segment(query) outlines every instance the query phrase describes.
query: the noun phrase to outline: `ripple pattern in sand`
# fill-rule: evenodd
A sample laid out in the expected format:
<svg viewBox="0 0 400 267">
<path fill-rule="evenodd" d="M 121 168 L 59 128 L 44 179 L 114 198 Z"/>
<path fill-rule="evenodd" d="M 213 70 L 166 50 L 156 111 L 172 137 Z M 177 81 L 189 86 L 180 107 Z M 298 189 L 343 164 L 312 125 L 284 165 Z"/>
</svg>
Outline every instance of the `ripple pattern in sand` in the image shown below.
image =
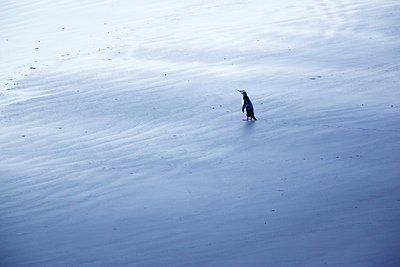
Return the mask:
<svg viewBox="0 0 400 267">
<path fill-rule="evenodd" d="M 380 264 L 397 260 L 398 229 L 392 222 L 398 214 L 398 200 L 393 188 L 398 188 L 399 140 L 399 110 L 397 42 L 391 18 L 372 24 L 376 18 L 384 18 L 387 11 L 399 5 L 392 1 L 384 1 L 377 10 L 373 1 L 269 1 L 243 1 L 191 2 L 169 1 L 164 5 L 154 1 L 142 6 L 133 1 L 43 1 L 3 1 L 0 8 L 2 57 L 0 99 L 0 238 L 6 246 L 0 250 L 0 265 L 62 266 L 66 265 L 89 266 L 131 265 L 142 266 L 177 266 L 236 265 L 244 262 L 249 266 L 265 265 L 278 266 L 296 265 L 321 266 L 326 262 L 344 266 L 355 263 Z M 241 122 L 240 97 L 236 89 L 247 89 L 251 94 L 259 120 L 255 123 Z M 347 257 L 349 246 L 356 248 L 366 243 L 368 248 L 351 250 L 351 258 Z M 50 24 L 44 15 L 56 11 Z M 312 249 L 304 248 L 303 243 L 312 244 Z M 289 251 L 298 252 L 281 259 Z M 90 22 L 84 20 L 89 9 Z"/>
</svg>

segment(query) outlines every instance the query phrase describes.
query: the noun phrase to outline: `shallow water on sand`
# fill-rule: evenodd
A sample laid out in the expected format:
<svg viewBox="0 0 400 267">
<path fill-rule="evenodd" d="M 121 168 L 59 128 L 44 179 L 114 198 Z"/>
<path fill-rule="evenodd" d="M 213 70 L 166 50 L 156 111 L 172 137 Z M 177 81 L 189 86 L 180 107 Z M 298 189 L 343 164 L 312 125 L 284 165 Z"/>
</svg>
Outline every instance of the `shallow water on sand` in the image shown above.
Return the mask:
<svg viewBox="0 0 400 267">
<path fill-rule="evenodd" d="M 400 264 L 397 254 L 400 231 L 396 223 L 399 216 L 400 135 L 399 34 L 397 28 L 399 4 L 395 1 L 275 1 L 238 1 L 228 0 L 206 3 L 195 1 L 154 1 L 144 5 L 136 1 L 25 1 L 0 3 L 0 128 L 0 266 L 36 266 L 113 266 L 124 265 L 147 266 L 354 266 L 395 266 Z M 253 102 L 258 122 L 241 122 L 241 97 L 236 89 L 245 89 Z"/>
</svg>

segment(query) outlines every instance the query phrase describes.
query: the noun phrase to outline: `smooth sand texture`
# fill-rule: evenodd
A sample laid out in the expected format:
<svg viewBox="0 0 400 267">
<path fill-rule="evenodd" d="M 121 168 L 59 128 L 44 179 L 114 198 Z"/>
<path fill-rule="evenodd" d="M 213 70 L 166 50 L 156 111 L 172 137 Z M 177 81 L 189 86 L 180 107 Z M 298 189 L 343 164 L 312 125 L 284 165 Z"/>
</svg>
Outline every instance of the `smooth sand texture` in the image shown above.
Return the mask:
<svg viewBox="0 0 400 267">
<path fill-rule="evenodd" d="M 399 248 L 400 186 L 400 38 L 399 33 L 400 3 L 396 1 L 260 1 L 110 1 L 0 1 L 0 266 L 400 266 Z M 243 122 L 239 89 L 245 89 L 252 100 L 258 121 Z"/>
</svg>

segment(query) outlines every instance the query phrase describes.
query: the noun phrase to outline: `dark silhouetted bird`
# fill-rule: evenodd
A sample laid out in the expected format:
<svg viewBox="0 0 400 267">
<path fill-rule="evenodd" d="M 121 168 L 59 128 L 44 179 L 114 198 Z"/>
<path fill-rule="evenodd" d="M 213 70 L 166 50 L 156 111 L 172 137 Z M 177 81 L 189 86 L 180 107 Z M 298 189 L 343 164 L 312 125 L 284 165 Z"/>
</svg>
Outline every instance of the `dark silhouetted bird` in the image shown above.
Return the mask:
<svg viewBox="0 0 400 267">
<path fill-rule="evenodd" d="M 257 120 L 255 117 L 254 113 L 254 109 L 252 103 L 245 90 L 237 90 L 243 95 L 242 106 L 242 112 L 245 113 L 247 118 L 246 117 L 247 122 L 249 119 L 252 120 Z"/>
</svg>

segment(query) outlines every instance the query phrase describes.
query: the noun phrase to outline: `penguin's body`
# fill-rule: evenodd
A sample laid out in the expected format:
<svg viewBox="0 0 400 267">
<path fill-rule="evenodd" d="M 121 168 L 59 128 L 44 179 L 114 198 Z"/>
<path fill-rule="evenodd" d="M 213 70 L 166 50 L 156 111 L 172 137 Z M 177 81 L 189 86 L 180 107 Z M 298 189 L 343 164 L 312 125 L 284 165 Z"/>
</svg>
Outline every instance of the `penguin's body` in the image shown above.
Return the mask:
<svg viewBox="0 0 400 267">
<path fill-rule="evenodd" d="M 237 90 L 243 95 L 242 104 L 242 112 L 245 113 L 247 118 L 246 117 L 247 122 L 249 119 L 252 120 L 257 120 L 255 117 L 254 113 L 254 109 L 252 103 L 250 99 L 247 95 L 246 91 L 242 90 Z"/>
</svg>

